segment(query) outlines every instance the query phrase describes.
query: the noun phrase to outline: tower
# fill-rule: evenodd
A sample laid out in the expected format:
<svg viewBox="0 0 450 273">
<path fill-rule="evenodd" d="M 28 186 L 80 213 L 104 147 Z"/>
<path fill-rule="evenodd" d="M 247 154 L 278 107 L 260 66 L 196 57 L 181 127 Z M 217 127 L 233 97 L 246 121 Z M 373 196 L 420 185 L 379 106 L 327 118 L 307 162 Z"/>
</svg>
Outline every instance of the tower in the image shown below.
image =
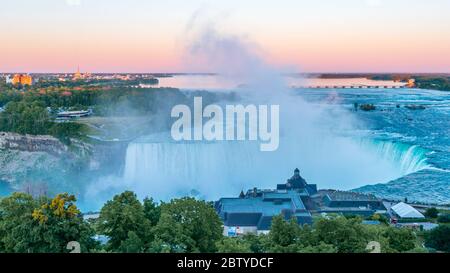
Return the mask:
<svg viewBox="0 0 450 273">
<path fill-rule="evenodd" d="M 242 190 L 239 196 L 239 198 L 243 199 L 244 197 L 245 199 L 245 194 L 243 190 Z"/>
<path fill-rule="evenodd" d="M 78 80 L 82 78 L 82 74 L 81 76 L 79 65 L 78 64 L 77 71 L 74 75 L 73 79 L 76 80 Z"/>
<path fill-rule="evenodd" d="M 289 179 L 288 179 L 287 183 L 291 189 L 301 189 L 306 187 L 307 183 L 305 179 L 300 176 L 300 172 L 298 168 L 297 167 L 294 171 L 294 175 Z"/>
</svg>

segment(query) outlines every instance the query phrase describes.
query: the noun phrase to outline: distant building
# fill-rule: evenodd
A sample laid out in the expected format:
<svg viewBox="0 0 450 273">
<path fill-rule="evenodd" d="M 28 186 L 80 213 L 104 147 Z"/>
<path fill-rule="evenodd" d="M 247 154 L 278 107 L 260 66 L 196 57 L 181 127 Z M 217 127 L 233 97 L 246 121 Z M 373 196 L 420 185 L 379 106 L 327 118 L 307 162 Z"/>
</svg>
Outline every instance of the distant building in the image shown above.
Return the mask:
<svg viewBox="0 0 450 273">
<path fill-rule="evenodd" d="M 79 67 L 78 67 L 76 72 L 74 73 L 73 80 L 78 80 L 85 79 L 91 77 L 91 74 L 90 73 L 86 73 L 82 74 L 80 71 Z"/>
<path fill-rule="evenodd" d="M 408 79 L 406 86 L 406 87 L 410 88 L 414 88 L 415 86 L 415 79 Z"/>
<path fill-rule="evenodd" d="M 77 118 L 90 116 L 92 113 L 92 111 L 90 110 L 85 110 L 81 111 L 68 111 L 60 112 L 57 114 L 57 118 Z"/>
<path fill-rule="evenodd" d="M 12 84 L 12 79 L 8 74 L 5 78 L 6 85 L 7 84 Z"/>
<path fill-rule="evenodd" d="M 416 222 L 418 223 L 413 222 L 407 223 L 397 223 L 395 226 L 399 228 L 408 228 L 416 230 L 427 231 L 429 231 L 439 227 L 439 224 L 428 222 Z"/>
<path fill-rule="evenodd" d="M 215 208 L 224 223 L 224 230 L 223 232 L 225 236 L 236 236 L 248 233 L 268 233 L 270 229 L 272 218 L 278 215 L 283 215 L 286 220 L 295 218 L 299 224 L 312 224 L 313 220 L 312 214 L 316 213 L 325 215 L 331 213 L 365 215 L 369 216 L 375 213 L 387 213 L 382 201 L 374 196 L 350 192 L 330 191 L 332 190 L 320 191 L 317 190 L 317 185 L 313 184 L 308 184 L 305 179 L 300 176 L 300 171 L 296 169 L 293 176 L 284 184 L 277 185 L 277 189 L 270 189 L 264 190 L 258 189 L 248 190 L 247 193 L 241 192 L 238 198 L 222 198 L 215 203 Z"/>
<path fill-rule="evenodd" d="M 33 84 L 33 80 L 31 76 L 30 75 L 22 74 L 15 74 L 11 80 L 9 81 L 14 85 L 18 85 L 20 84 L 24 86 L 27 85 L 31 86 Z"/>
<path fill-rule="evenodd" d="M 417 210 L 411 206 L 405 203 L 401 202 L 391 207 L 390 210 L 391 216 L 400 220 L 403 219 L 425 219 L 425 216 Z"/>
</svg>

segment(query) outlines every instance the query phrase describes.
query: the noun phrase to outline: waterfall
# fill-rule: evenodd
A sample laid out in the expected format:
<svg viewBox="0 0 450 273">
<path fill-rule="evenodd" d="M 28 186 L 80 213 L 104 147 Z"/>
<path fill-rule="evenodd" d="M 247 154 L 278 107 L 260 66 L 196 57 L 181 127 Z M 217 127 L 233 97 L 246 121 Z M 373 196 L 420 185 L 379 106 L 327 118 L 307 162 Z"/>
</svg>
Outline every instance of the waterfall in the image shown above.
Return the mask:
<svg viewBox="0 0 450 273">
<path fill-rule="evenodd" d="M 212 199 L 224 196 L 234 196 L 240 191 L 255 187 L 264 188 L 273 188 L 278 183 L 284 183 L 294 168 L 298 167 L 309 183 L 316 183 L 321 188 L 349 189 L 369 184 L 389 181 L 428 167 L 426 163 L 426 151 L 418 147 L 399 143 L 336 137 L 309 137 L 303 136 L 296 139 L 287 139 L 281 138 L 279 151 L 273 152 L 260 152 L 258 143 L 250 142 L 186 142 L 178 143 L 167 141 L 140 140 L 129 144 L 126 155 L 124 174 L 123 178 L 126 187 L 135 191 L 142 196 L 152 196 L 158 199 L 165 199 L 188 194 L 193 190 L 202 194 L 206 198 Z"/>
<path fill-rule="evenodd" d="M 373 141 L 372 144 L 376 150 L 376 153 L 384 159 L 392 162 L 397 164 L 402 175 L 403 176 L 430 167 L 427 163 L 427 156 L 426 158 L 427 151 L 423 149 L 416 145 L 408 145 L 403 143 L 399 143 L 383 141 Z"/>
</svg>

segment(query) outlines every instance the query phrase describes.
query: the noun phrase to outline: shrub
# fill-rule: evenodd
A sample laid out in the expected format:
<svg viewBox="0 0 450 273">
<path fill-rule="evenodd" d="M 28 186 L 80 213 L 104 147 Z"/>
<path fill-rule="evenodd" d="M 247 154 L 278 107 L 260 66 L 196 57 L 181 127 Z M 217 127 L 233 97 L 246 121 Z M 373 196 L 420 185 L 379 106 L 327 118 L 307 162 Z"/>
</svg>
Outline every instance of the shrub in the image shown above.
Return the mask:
<svg viewBox="0 0 450 273">
<path fill-rule="evenodd" d="M 432 207 L 433 208 L 428 208 L 425 213 L 424 215 L 428 218 L 433 218 L 433 219 L 438 217 L 439 212 L 436 208 Z"/>
</svg>

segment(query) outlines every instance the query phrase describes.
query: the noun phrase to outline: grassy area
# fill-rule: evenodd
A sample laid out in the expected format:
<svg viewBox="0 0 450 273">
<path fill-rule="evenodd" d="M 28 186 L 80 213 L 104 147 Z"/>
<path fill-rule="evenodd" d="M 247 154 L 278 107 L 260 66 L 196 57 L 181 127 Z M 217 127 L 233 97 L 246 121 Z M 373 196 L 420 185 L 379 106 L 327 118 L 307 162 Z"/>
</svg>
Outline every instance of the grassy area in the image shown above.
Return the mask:
<svg viewBox="0 0 450 273">
<path fill-rule="evenodd" d="M 115 116 L 111 117 L 104 117 L 92 116 L 94 117 L 82 118 L 75 121 L 78 123 L 83 124 L 87 126 L 88 130 L 87 135 L 93 136 L 100 139 L 107 140 L 125 140 L 132 139 L 142 134 L 151 133 L 150 127 L 151 127 L 153 118 L 146 116 L 139 116 L 119 117 Z"/>
</svg>

